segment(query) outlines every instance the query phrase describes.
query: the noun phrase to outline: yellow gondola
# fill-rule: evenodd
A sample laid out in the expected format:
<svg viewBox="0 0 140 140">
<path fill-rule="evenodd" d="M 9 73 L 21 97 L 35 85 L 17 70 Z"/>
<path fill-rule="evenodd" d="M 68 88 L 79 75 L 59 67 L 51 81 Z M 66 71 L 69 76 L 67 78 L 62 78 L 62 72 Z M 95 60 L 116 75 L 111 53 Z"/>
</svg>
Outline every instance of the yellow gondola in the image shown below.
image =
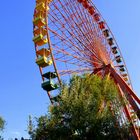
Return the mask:
<svg viewBox="0 0 140 140">
<path fill-rule="evenodd" d="M 46 8 L 45 7 L 45 3 L 42 2 L 37 4 L 35 9 L 38 11 L 42 11 L 45 12 Z M 49 11 L 49 6 L 47 6 L 47 11 Z"/>
<path fill-rule="evenodd" d="M 45 3 L 42 2 L 36 5 L 36 10 L 41 11 L 45 11 Z"/>
<path fill-rule="evenodd" d="M 48 57 L 50 55 L 50 51 L 51 50 L 44 48 L 41 49 L 36 52 L 37 55 L 44 56 Z"/>
<path fill-rule="evenodd" d="M 38 17 L 33 20 L 33 24 L 36 26 L 40 27 L 45 25 L 46 24 L 45 19 L 40 16 Z"/>
<path fill-rule="evenodd" d="M 41 34 L 39 34 L 39 35 L 34 37 L 33 40 L 36 45 L 40 46 L 44 45 L 48 42 L 47 38 L 43 38 L 45 37 Z"/>
<path fill-rule="evenodd" d="M 43 11 L 38 10 L 38 11 L 35 12 L 34 17 L 37 18 L 38 17 L 45 18 L 46 14 L 45 10 Z"/>
<path fill-rule="evenodd" d="M 34 32 L 34 36 L 36 36 L 40 34 L 42 34 L 44 37 L 47 33 L 47 30 L 45 28 L 42 27 L 34 29 L 33 34 Z"/>
<path fill-rule="evenodd" d="M 47 60 L 47 57 L 43 56 L 38 58 L 37 58 L 36 62 L 38 66 L 43 68 L 47 66 L 50 66 L 52 64 L 52 60 Z"/>
</svg>

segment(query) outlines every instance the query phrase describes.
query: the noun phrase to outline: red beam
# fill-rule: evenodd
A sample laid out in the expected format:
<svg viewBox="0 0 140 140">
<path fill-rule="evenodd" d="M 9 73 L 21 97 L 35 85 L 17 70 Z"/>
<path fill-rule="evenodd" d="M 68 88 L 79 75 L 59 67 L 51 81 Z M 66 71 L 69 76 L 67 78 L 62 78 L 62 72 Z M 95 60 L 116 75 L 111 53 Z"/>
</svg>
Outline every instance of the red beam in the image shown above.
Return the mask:
<svg viewBox="0 0 140 140">
<path fill-rule="evenodd" d="M 111 75 L 114 79 L 119 85 L 122 90 L 125 94 L 126 97 L 133 109 L 137 115 L 137 116 L 139 119 L 140 121 L 140 110 L 138 106 L 139 104 L 140 106 L 140 100 L 136 95 L 134 92 L 127 84 L 116 71 L 111 65 L 108 65 L 107 68 L 109 71 Z M 136 103 L 137 101 L 137 105 Z"/>
<path fill-rule="evenodd" d="M 139 131 L 137 131 L 137 130 L 134 124 L 133 125 L 133 121 L 132 121 L 130 113 L 127 105 L 125 103 L 124 105 L 124 110 L 127 118 L 130 122 L 131 128 L 134 135 L 137 140 L 139 140 Z M 122 99 L 124 96 L 124 95 L 122 91 L 122 90 L 119 85 L 118 85 L 121 97 Z"/>
</svg>

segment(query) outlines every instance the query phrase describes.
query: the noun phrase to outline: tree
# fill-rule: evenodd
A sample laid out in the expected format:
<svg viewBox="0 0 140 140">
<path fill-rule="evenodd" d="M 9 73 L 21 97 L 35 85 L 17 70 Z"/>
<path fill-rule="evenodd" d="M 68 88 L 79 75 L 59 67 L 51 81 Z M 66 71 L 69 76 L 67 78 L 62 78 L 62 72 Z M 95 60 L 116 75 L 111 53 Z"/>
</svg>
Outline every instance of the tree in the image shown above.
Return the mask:
<svg viewBox="0 0 140 140">
<path fill-rule="evenodd" d="M 1 132 L 4 128 L 5 121 L 4 121 L 2 117 L 0 117 L 0 130 Z"/>
<path fill-rule="evenodd" d="M 90 76 L 86 74 L 82 76 L 73 76 L 68 85 L 66 84 L 63 85 L 60 92 L 61 96 L 59 100 L 59 105 L 50 106 L 50 111 L 48 115 L 42 116 L 37 119 L 37 126 L 33 129 L 32 135 L 35 140 L 74 140 L 94 140 L 92 139 L 101 140 L 108 140 L 115 139 L 119 140 L 127 138 L 128 134 L 128 127 L 125 123 L 120 125 L 119 121 L 120 115 L 120 110 L 124 101 L 120 101 L 117 88 L 114 82 L 108 76 L 104 78 L 97 76 Z"/>
<path fill-rule="evenodd" d="M 4 120 L 1 116 L 0 119 L 0 133 L 3 131 L 5 125 L 5 121 Z M 3 140 L 2 136 L 0 135 L 0 140 Z"/>
</svg>

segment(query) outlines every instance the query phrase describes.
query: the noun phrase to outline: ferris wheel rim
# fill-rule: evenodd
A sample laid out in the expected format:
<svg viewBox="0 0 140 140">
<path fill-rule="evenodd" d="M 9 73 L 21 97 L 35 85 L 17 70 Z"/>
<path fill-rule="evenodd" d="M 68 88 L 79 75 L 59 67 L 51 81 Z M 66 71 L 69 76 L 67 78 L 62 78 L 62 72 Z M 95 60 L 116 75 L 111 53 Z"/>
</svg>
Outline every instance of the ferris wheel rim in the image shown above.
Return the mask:
<svg viewBox="0 0 140 140">
<path fill-rule="evenodd" d="M 124 60 L 123 56 L 119 47 L 116 40 L 115 39 L 115 38 L 112 32 L 107 23 L 99 11 L 93 3 L 92 1 L 88 2 L 91 3 L 94 8 L 96 9 L 96 13 L 100 15 L 101 19 L 105 24 L 107 29 L 109 30 L 109 32 L 113 38 L 114 41 L 117 47 L 117 48 L 122 60 L 122 64 L 124 65 L 126 72 L 124 73 L 126 73 L 129 80 L 129 84 L 130 84 L 132 88 L 131 80 L 129 75 L 128 70 L 126 66 L 126 64 Z M 61 80 L 60 75 L 57 69 L 56 62 L 55 58 L 54 60 L 55 57 L 52 50 L 53 50 L 52 44 L 51 43 L 51 39 L 49 35 L 50 30 L 48 26 L 48 16 L 47 14 L 49 14 L 48 10 L 46 10 L 46 17 L 45 19 L 47 24 L 46 23 L 47 35 L 47 39 L 50 41 L 48 41 L 50 52 L 51 50 L 51 56 L 53 63 L 54 68 L 56 73 L 57 73 L 58 80 L 60 85 L 61 85 Z M 41 69 L 39 67 L 41 75 L 43 81 L 44 81 L 44 77 L 42 76 L 43 74 Z M 48 6 L 48 2 L 46 2 L 46 7 Z M 35 45 L 35 51 L 37 47 Z M 116 69 L 116 66 L 113 67 Z M 60 1 L 62 0 L 57 0 Z M 114 53 L 113 55 L 115 56 Z M 94 70 L 93 68 L 92 70 Z M 35 14 L 35 11 L 34 12 Z M 111 46 L 110 47 L 111 49 Z"/>
</svg>

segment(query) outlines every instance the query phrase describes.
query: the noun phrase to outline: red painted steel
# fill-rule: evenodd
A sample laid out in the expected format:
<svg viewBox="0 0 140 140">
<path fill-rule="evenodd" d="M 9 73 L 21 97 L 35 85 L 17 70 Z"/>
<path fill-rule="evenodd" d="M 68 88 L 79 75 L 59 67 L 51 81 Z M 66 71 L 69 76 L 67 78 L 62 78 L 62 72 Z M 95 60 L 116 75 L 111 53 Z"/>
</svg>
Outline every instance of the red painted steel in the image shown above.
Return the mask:
<svg viewBox="0 0 140 140">
<path fill-rule="evenodd" d="M 132 108 L 135 112 L 139 120 L 140 120 L 140 110 L 138 105 L 140 105 L 140 100 L 136 95 L 134 92 L 126 83 L 121 77 L 115 70 L 111 65 L 107 65 L 106 68 L 108 72 L 117 84 L 118 85 L 121 97 L 127 99 L 129 103 L 132 107 Z M 132 121 L 130 110 L 129 112 L 128 105 L 126 104 L 124 104 L 124 108 L 127 119 L 129 120 L 132 127 L 132 131 L 136 139 L 139 140 L 140 138 L 139 132 L 139 128 L 137 129 L 135 125 L 133 123 L 133 119 Z M 137 101 L 137 105 L 136 103 Z M 138 125 L 137 127 L 139 127 Z"/>
<path fill-rule="evenodd" d="M 57 82 L 61 83 L 61 81 L 68 79 L 74 74 L 79 74 L 88 73 L 95 74 L 104 75 L 110 72 L 116 83 L 118 84 L 122 91 L 122 97 L 128 101 L 130 105 L 137 115 L 138 119 L 140 119 L 140 114 L 138 106 L 140 104 L 140 100 L 133 91 L 131 87 L 132 87 L 130 78 L 123 57 L 116 41 L 110 29 L 100 13 L 92 1 L 86 0 L 52 0 L 49 5 L 48 4 L 46 3 L 45 7 L 49 6 L 49 12 L 47 9 L 45 15 L 45 20 L 46 22 L 45 29 L 47 32 L 48 43 L 45 47 L 50 49 L 51 53 L 51 57 L 53 61 L 53 65 L 49 68 L 39 68 L 41 76 L 43 81 L 45 80 L 42 75 L 44 72 L 53 71 L 57 73 Z M 131 121 L 131 117 L 129 109 L 129 106 L 124 108 L 123 116 L 121 120 L 125 120 L 126 119 L 130 120 L 134 127 L 132 128 L 135 135 L 137 138 L 138 132 L 135 128 L 135 122 Z M 39 50 L 39 46 L 35 46 L 35 51 Z M 112 51 L 114 46 L 117 50 L 115 53 Z M 51 92 L 48 92 L 48 95 L 51 101 Z M 121 71 L 119 67 L 123 65 L 123 71 Z M 119 56 L 119 60 L 116 60 L 117 56 Z M 36 14 L 36 11 L 33 13 Z"/>
</svg>

